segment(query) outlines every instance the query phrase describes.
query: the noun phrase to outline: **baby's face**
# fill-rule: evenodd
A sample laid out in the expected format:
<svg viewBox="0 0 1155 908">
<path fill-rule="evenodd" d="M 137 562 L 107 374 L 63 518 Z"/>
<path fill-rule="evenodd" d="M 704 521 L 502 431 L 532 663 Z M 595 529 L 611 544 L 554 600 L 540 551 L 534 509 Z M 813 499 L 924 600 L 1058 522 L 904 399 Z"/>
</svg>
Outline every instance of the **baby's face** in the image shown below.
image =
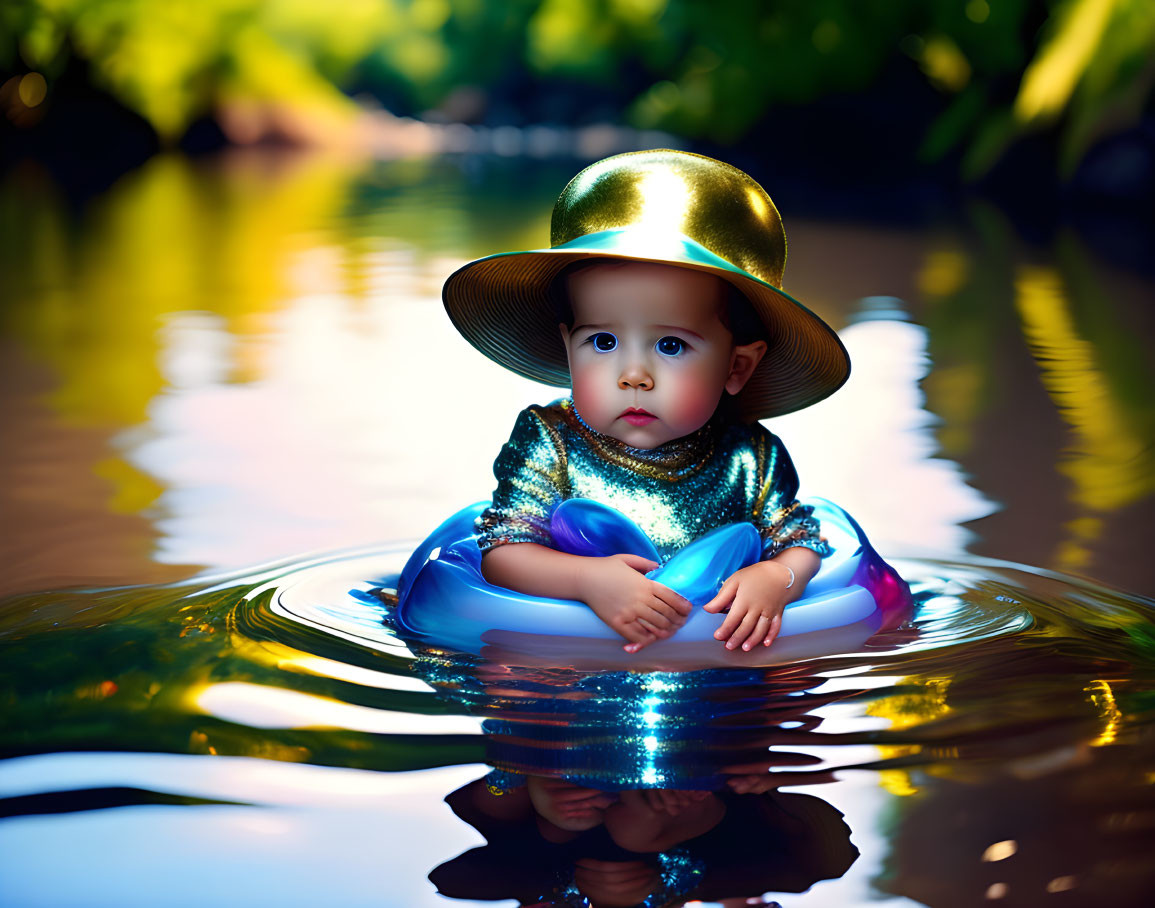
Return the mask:
<svg viewBox="0 0 1155 908">
<path fill-rule="evenodd" d="M 735 347 L 731 333 L 719 318 L 726 301 L 726 284 L 717 276 L 684 268 L 642 263 L 595 265 L 571 276 L 568 287 L 574 318 L 572 329 L 562 325 L 562 334 L 567 346 L 575 407 L 591 428 L 638 448 L 649 449 L 695 432 L 711 418 L 724 391 L 738 392 L 746 379 L 735 380 L 735 370 L 742 371 L 740 360 L 749 346 Z"/>
</svg>

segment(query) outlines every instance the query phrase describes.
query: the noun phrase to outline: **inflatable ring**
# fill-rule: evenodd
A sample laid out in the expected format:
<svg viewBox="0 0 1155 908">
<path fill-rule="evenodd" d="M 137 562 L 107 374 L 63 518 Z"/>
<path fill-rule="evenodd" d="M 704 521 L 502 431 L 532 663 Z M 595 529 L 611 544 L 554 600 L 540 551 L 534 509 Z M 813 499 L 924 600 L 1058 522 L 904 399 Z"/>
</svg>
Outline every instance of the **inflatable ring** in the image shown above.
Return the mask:
<svg viewBox="0 0 1155 908">
<path fill-rule="evenodd" d="M 532 664 L 587 666 L 593 668 L 702 668 L 731 665 L 765 665 L 857 650 L 873 633 L 899 624 L 911 602 L 907 584 L 873 549 L 858 525 L 843 509 L 821 499 L 809 502 L 835 552 L 825 559 L 802 597 L 786 606 L 777 640 L 769 647 L 756 646 L 752 651 L 729 650 L 713 636 L 725 617 L 696 608 L 674 636 L 650 644 L 634 655 L 623 652 L 623 640 L 582 602 L 531 596 L 489 584 L 481 574 L 481 555 L 474 536 L 474 522 L 487 503 L 478 503 L 456 513 L 437 528 L 412 554 L 399 578 L 395 627 L 404 638 L 445 649 Z M 761 558 L 761 539 L 751 524 L 734 524 L 717 529 L 692 543 L 646 576 L 671 587 L 698 607 L 712 598 L 730 573 Z M 551 531 L 558 548 L 576 555 L 603 555 L 628 552 L 659 560 L 653 545 L 640 529 L 617 511 L 589 500 L 573 499 L 561 504 L 552 515 Z"/>
</svg>

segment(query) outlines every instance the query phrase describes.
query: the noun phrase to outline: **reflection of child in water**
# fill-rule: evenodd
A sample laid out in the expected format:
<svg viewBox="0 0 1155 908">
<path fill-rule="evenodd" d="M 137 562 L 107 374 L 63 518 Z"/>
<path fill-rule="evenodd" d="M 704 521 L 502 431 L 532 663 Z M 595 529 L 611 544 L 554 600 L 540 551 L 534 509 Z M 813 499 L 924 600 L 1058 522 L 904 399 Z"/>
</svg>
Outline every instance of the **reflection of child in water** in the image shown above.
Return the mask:
<svg viewBox="0 0 1155 908">
<path fill-rule="evenodd" d="M 780 290 L 786 243 L 777 211 L 762 188 L 741 171 L 711 159 L 679 152 L 661 151 L 620 155 L 592 165 L 570 182 L 554 209 L 551 249 L 485 258 L 464 267 L 446 282 L 445 301 L 456 327 L 482 352 L 524 376 L 573 387 L 572 398 L 523 411 L 494 468 L 498 483 L 492 504 L 478 521 L 483 574 L 492 583 L 532 595 L 583 600 L 635 650 L 671 634 L 686 620 L 692 606 L 678 594 L 644 575 L 657 564 L 632 553 L 598 558 L 567 554 L 554 547 L 548 521 L 556 505 L 567 498 L 590 498 L 618 509 L 644 529 L 665 557 L 712 529 L 732 522 L 751 521 L 763 537 L 763 559 L 731 575 L 705 610 L 729 613 L 716 635 L 729 648 L 769 645 L 777 634 L 784 605 L 801 595 L 829 548 L 809 510 L 796 502 L 798 479 L 783 444 L 755 420 L 805 407 L 838 389 L 850 370 L 844 349 L 827 325 Z"/>
<path fill-rule="evenodd" d="M 650 790 L 611 794 L 543 777 L 530 777 L 526 787 L 498 798 L 479 780 L 454 792 L 445 800 L 459 817 L 482 832 L 488 843 L 438 867 L 429 875 L 442 894 L 461 899 L 517 899 L 523 904 L 574 904 L 564 896 L 568 890 L 600 905 L 635 905 L 658 893 L 656 904 L 680 904 L 688 897 L 712 900 L 777 891 L 802 892 L 819 880 L 841 876 L 858 855 L 840 814 L 826 802 L 808 795 L 771 793 L 760 796 Z"/>
</svg>

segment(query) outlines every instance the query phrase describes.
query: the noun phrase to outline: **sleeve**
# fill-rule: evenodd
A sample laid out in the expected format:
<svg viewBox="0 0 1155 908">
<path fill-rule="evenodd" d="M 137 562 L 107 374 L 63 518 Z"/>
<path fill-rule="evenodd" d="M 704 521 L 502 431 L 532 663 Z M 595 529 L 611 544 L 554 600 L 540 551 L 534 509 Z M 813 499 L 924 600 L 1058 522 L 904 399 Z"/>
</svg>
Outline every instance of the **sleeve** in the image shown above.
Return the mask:
<svg viewBox="0 0 1155 908">
<path fill-rule="evenodd" d="M 760 478 L 758 497 L 754 504 L 752 518 L 763 540 L 763 561 L 772 558 L 788 548 L 799 546 L 811 549 L 821 557 L 828 557 L 834 550 L 821 535 L 819 522 L 813 515 L 813 508 L 800 503 L 796 498 L 799 485 L 797 473 L 785 447 L 779 438 L 763 430 L 766 436 L 759 440 L 763 445 L 764 457 L 759 459 L 764 466 L 763 474 Z"/>
<path fill-rule="evenodd" d="M 564 497 L 563 490 L 566 475 L 564 448 L 556 432 L 536 408 L 531 407 L 520 413 L 510 437 L 495 460 L 494 473 L 497 483 L 492 502 L 476 521 L 479 548 L 483 553 L 496 546 L 512 543 L 531 542 L 553 547 L 549 526 L 551 513 Z"/>
</svg>

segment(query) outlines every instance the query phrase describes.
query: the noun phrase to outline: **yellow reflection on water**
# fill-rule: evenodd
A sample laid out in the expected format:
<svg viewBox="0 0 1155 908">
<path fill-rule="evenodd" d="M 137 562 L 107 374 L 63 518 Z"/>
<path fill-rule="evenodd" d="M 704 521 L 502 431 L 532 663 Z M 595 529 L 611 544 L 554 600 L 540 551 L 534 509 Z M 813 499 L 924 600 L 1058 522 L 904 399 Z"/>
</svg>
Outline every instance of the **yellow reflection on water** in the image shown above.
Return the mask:
<svg viewBox="0 0 1155 908">
<path fill-rule="evenodd" d="M 979 363 L 965 362 L 939 367 L 928 375 L 923 384 L 928 394 L 935 402 L 937 413 L 944 421 L 938 429 L 937 438 L 942 454 L 951 458 L 958 458 L 969 453 L 974 441 L 974 424 L 982 414 L 983 394 L 988 377 Z"/>
<path fill-rule="evenodd" d="M 906 770 L 896 769 L 877 770 L 879 785 L 889 794 L 899 797 L 908 797 L 919 793 L 920 788 L 914 785 L 910 772 Z"/>
<path fill-rule="evenodd" d="M 962 357 L 936 358 L 934 367 L 924 379 L 923 385 L 932 409 L 942 420 L 936 431 L 936 438 L 942 454 L 951 458 L 960 458 L 970 453 L 976 441 L 976 425 L 988 403 L 990 378 L 990 363 L 975 357 L 983 350 L 983 345 L 968 338 L 964 328 L 956 322 L 951 327 L 950 336 L 957 344 Z M 932 305 L 949 303 L 966 294 L 976 270 L 971 254 L 952 244 L 936 245 L 927 250 L 917 276 L 917 286 L 924 299 Z"/>
<path fill-rule="evenodd" d="M 1085 689 L 1088 693 L 1092 702 L 1096 706 L 1103 721 L 1104 726 L 1098 737 L 1091 742 L 1092 746 L 1104 746 L 1112 743 L 1117 739 L 1118 730 L 1124 715 L 1117 705 L 1113 690 L 1108 682 L 1100 679 L 1091 682 Z"/>
<path fill-rule="evenodd" d="M 6 223 L 0 257 L 5 274 L 25 274 L 24 282 L 8 288 L 13 300 L 7 329 L 54 370 L 59 383 L 50 400 L 54 410 L 70 424 L 120 426 L 145 422 L 150 402 L 166 385 L 159 363 L 160 331 L 169 313 L 210 310 L 224 316 L 236 329 L 251 323 L 252 315 L 276 309 L 289 287 L 289 257 L 307 240 L 310 231 L 336 214 L 355 171 L 345 162 L 313 157 L 284 165 L 294 172 L 277 174 L 267 165 L 241 161 L 207 175 L 179 156 L 159 156 L 125 179 L 95 205 L 82 226 L 82 241 L 73 247 L 66 212 L 59 206 L 39 205 L 40 222 L 30 230 Z"/>
<path fill-rule="evenodd" d="M 1028 346 L 1037 363 L 1043 383 L 1064 421 L 1071 427 L 1076 439 L 1057 466 L 1072 482 L 1071 500 L 1084 512 L 1066 526 L 1069 534 L 1056 556 L 1061 568 L 1079 569 L 1089 561 L 1088 544 L 1096 539 L 1104 524 L 1094 515 L 1115 510 L 1140 500 L 1155 491 L 1155 474 L 1151 450 L 1145 445 L 1142 431 L 1122 409 L 1099 361 L 1099 351 L 1081 336 L 1071 313 L 1060 276 L 1052 267 L 1020 266 L 1015 278 L 1015 304 Z"/>
<path fill-rule="evenodd" d="M 952 248 L 932 248 L 926 254 L 923 265 L 917 277 L 917 283 L 921 294 L 932 298 L 950 296 L 960 291 L 970 277 L 971 265 L 968 256 L 960 250 Z"/>
<path fill-rule="evenodd" d="M 153 477 L 119 457 L 112 457 L 99 462 L 94 467 L 95 474 L 108 481 L 114 490 L 113 494 L 108 503 L 109 511 L 120 514 L 139 514 L 154 504 L 164 491 L 164 487 Z"/>
<path fill-rule="evenodd" d="M 27 401 L 26 409 L 65 440 L 35 462 L 36 493 L 62 499 L 55 509 L 40 507 L 46 527 L 68 523 L 59 475 L 96 474 L 89 510 L 101 514 L 146 514 L 159 534 L 154 561 L 236 567 L 305 551 L 422 534 L 455 508 L 490 491 L 492 453 L 463 465 L 447 478 L 444 459 L 430 458 L 429 451 L 448 451 L 462 434 L 479 439 L 478 449 L 497 451 L 509 428 L 481 407 L 456 415 L 456 433 L 444 417 L 476 363 L 440 311 L 440 283 L 466 259 L 502 250 L 548 245 L 550 202 L 565 180 L 541 177 L 546 202 L 521 174 L 508 176 L 499 205 L 492 189 L 486 198 L 451 160 L 415 159 L 373 165 L 358 158 L 264 150 L 193 161 L 176 155 L 158 156 L 88 203 L 79 215 L 56 197 L 48 179 L 32 168 L 0 185 L 0 329 L 43 378 L 47 394 Z M 493 367 L 483 376 L 492 410 L 512 414 L 526 404 L 524 382 Z M 81 426 L 95 430 L 96 443 L 84 449 L 73 442 Z"/>
<path fill-rule="evenodd" d="M 1036 249 L 1027 265 L 1013 224 L 988 205 L 969 209 L 972 234 L 933 240 L 918 273 L 934 366 L 923 382 L 929 409 L 942 419 L 934 432 L 942 454 L 960 461 L 978 487 L 1005 504 L 1005 514 L 990 525 L 987 553 L 1020 561 L 1108 577 L 1124 558 L 1114 537 L 1136 538 L 1155 491 L 1155 413 L 1150 406 L 1151 369 L 1142 322 L 1150 287 L 1095 260 L 1072 232 L 1060 232 L 1042 265 Z"/>
<path fill-rule="evenodd" d="M 867 715 L 889 719 L 891 729 L 900 730 L 923 724 L 947 714 L 951 708 L 946 697 L 951 683 L 951 678 L 928 678 L 906 677 L 897 685 L 906 692 L 873 701 L 866 709 Z"/>
<path fill-rule="evenodd" d="M 925 724 L 948 714 L 951 710 L 947 697 L 952 679 L 907 677 L 898 686 L 908 692 L 875 700 L 866 709 L 866 715 L 888 719 L 892 730 L 901 730 Z M 899 768 L 889 768 L 879 771 L 879 784 L 890 794 L 903 797 L 917 794 L 921 789 L 914 784 L 909 771 Z M 920 744 L 903 745 L 879 745 L 877 749 L 881 760 L 889 760 L 919 754 L 923 748 Z"/>
<path fill-rule="evenodd" d="M 340 680 L 366 687 L 389 690 L 429 693 L 434 690 L 427 683 L 412 675 L 378 671 L 361 666 L 314 655 L 274 641 L 257 641 L 247 638 L 243 634 L 233 633 L 233 651 L 251 661 L 284 670 Z"/>
<path fill-rule="evenodd" d="M 146 430 L 117 439 L 106 457 L 91 458 L 91 445 L 57 445 L 40 457 L 36 474 L 43 486 L 32 493 L 52 498 L 53 474 L 88 470 L 103 482 L 105 502 L 88 505 L 99 513 L 134 515 L 152 511 L 170 484 L 169 478 L 130 456 L 143 440 L 156 435 L 157 401 L 182 390 L 175 370 L 172 326 L 186 313 L 212 312 L 230 340 L 220 351 L 222 381 L 252 381 L 262 375 L 261 341 L 272 329 L 272 317 L 296 289 L 295 262 L 310 245 L 337 246 L 317 228 L 339 222 L 350 184 L 364 168 L 359 162 L 320 156 L 232 156 L 210 167 L 165 154 L 125 177 L 86 208 L 79 222 L 36 171 L 12 175 L 0 189 L 0 316 L 4 335 L 38 368 L 47 366 L 49 391 L 36 402 L 47 405 L 61 433 L 85 427 L 113 433 L 138 425 Z M 62 499 L 59 509 L 70 514 L 75 505 Z M 361 290 L 355 285 L 343 289 L 354 298 Z"/>
</svg>

